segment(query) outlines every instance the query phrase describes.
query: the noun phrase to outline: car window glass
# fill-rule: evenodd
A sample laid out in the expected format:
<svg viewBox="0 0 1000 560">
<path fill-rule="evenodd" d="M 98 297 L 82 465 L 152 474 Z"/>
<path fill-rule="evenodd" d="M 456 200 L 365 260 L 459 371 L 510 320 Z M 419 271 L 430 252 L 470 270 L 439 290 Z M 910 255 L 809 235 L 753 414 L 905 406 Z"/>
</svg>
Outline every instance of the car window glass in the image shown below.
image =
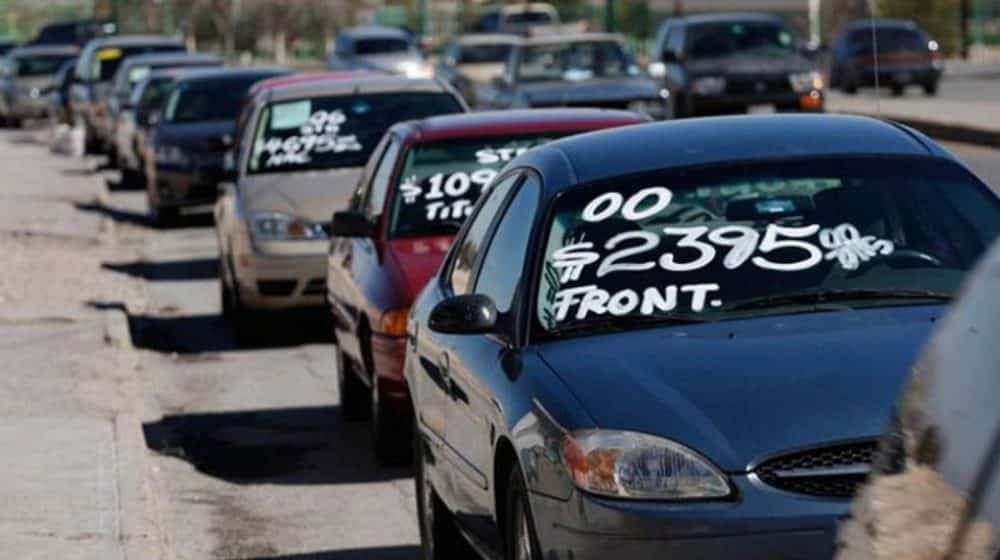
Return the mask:
<svg viewBox="0 0 1000 560">
<path fill-rule="evenodd" d="M 511 310 L 516 290 L 521 278 L 532 224 L 537 209 L 539 198 L 539 183 L 535 177 L 531 176 L 521 186 L 506 210 L 484 255 L 477 277 L 475 293 L 491 296 L 499 313 L 506 313 Z"/>
<path fill-rule="evenodd" d="M 666 41 L 665 51 L 669 51 L 679 56 L 683 51 L 684 34 L 681 28 L 673 27 L 668 31 L 668 35 Z"/>
<path fill-rule="evenodd" d="M 722 58 L 740 53 L 766 55 L 787 53 L 793 50 L 795 45 L 794 38 L 790 31 L 782 25 L 770 22 L 738 21 L 705 23 L 689 26 L 687 36 L 687 53 L 693 58 L 707 59 Z"/>
<path fill-rule="evenodd" d="M 382 212 L 391 177 L 400 151 L 400 142 L 394 138 L 391 142 L 381 160 L 372 179 L 365 206 L 366 213 L 372 217 L 379 216 Z"/>
<path fill-rule="evenodd" d="M 471 287 L 470 283 L 472 271 L 495 216 L 508 193 L 519 178 L 519 174 L 514 174 L 487 190 L 477 212 L 473 215 L 471 223 L 457 250 L 453 261 L 450 279 L 452 290 L 455 295 L 469 294 Z"/>
</svg>

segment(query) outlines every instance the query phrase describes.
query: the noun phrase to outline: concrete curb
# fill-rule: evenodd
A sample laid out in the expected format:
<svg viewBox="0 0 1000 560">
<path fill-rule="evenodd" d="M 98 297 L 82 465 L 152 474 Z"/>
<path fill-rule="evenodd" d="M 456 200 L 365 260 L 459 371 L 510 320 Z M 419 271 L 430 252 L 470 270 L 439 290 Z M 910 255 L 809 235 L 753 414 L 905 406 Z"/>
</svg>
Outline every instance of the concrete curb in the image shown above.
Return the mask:
<svg viewBox="0 0 1000 560">
<path fill-rule="evenodd" d="M 115 239 L 115 221 L 108 216 L 102 216 L 99 221 L 98 234 L 101 241 L 105 243 L 113 243 Z M 111 197 L 107 182 L 102 180 L 98 188 L 95 198 L 96 204 L 102 208 L 108 208 L 111 204 Z"/>
<path fill-rule="evenodd" d="M 887 114 L 883 114 L 878 117 L 909 126 L 918 130 L 937 140 L 956 142 L 994 148 L 1000 148 L 1000 131 L 971 127 L 965 125 Z M 872 117 L 876 116 L 869 113 L 843 110 L 837 111 L 837 113 Z"/>
</svg>

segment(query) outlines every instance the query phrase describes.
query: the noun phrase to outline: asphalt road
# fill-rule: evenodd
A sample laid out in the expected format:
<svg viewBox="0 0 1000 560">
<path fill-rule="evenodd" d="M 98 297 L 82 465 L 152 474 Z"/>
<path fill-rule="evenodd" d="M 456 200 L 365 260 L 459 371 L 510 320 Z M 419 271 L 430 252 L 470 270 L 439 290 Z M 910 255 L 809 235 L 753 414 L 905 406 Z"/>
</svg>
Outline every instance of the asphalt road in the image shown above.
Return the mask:
<svg viewBox="0 0 1000 560">
<path fill-rule="evenodd" d="M 221 318 L 215 240 L 208 215 L 189 216 L 183 228 L 157 231 L 146 222 L 143 192 L 114 190 L 106 204 L 84 210 L 111 218 L 115 223 L 116 251 L 101 267 L 132 280 L 142 289 L 119 305 L 128 310 L 130 334 L 139 353 L 138 380 L 143 434 L 151 459 L 150 479 L 152 511 L 168 559 L 342 560 L 347 559 L 385 560 L 416 559 L 418 538 L 412 483 L 408 469 L 386 470 L 375 466 L 365 424 L 347 424 L 339 418 L 333 351 L 315 317 L 300 314 L 274 318 L 270 342 L 254 347 L 240 347 L 229 325 Z M 950 146 L 995 188 L 1000 187 L 1000 151 L 956 145 Z M 113 188 L 114 174 L 104 174 Z"/>
</svg>

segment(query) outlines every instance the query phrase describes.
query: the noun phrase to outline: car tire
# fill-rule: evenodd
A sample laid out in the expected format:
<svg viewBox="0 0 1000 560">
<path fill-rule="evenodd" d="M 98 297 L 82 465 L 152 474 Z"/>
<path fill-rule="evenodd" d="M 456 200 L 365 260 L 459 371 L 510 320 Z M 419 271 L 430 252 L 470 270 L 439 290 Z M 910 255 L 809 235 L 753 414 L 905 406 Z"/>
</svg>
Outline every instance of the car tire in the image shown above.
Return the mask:
<svg viewBox="0 0 1000 560">
<path fill-rule="evenodd" d="M 370 397 L 368 390 L 358 376 L 344 352 L 338 348 L 336 352 L 336 358 L 337 376 L 340 400 L 340 412 L 343 419 L 352 422 L 365 420 L 370 412 L 370 407 L 368 401 Z"/>
<path fill-rule="evenodd" d="M 133 170 L 126 167 L 127 168 L 120 168 L 120 172 L 121 176 L 120 183 L 123 188 L 136 189 L 144 187 L 141 175 L 138 171 Z"/>
<path fill-rule="evenodd" d="M 180 209 L 173 207 L 164 207 L 158 206 L 150 202 L 149 207 L 149 214 L 150 220 L 155 227 L 162 229 L 168 229 L 176 227 L 180 222 Z"/>
<path fill-rule="evenodd" d="M 924 83 L 922 87 L 926 96 L 932 97 L 937 95 L 938 92 L 939 82 L 935 80 L 936 81 L 932 81 Z"/>
<path fill-rule="evenodd" d="M 845 71 L 842 75 L 840 80 L 842 92 L 847 95 L 855 95 L 858 91 L 858 82 L 850 73 Z"/>
<path fill-rule="evenodd" d="M 533 517 L 531 513 L 526 484 L 519 465 L 515 465 L 511 470 L 507 486 L 506 509 L 504 516 L 503 536 L 504 540 L 504 560 L 541 560 L 542 556 L 538 542 Z"/>
<path fill-rule="evenodd" d="M 223 318 L 230 319 L 234 316 L 234 304 L 233 299 L 234 297 L 232 288 L 230 288 L 229 283 L 225 280 L 224 276 L 220 276 L 220 288 L 221 314 Z M 222 275 L 225 275 L 224 270 Z"/>
<path fill-rule="evenodd" d="M 905 91 L 905 86 L 900 84 L 893 84 L 890 89 L 893 97 L 900 97 L 904 95 Z"/>
<path fill-rule="evenodd" d="M 414 450 L 415 468 L 414 472 L 418 522 L 420 535 L 420 559 L 425 560 L 462 560 L 476 558 L 476 555 L 456 526 L 454 518 L 437 496 L 427 470 L 429 460 L 424 442 L 419 433 L 419 429 L 414 427 L 412 446 Z"/>
<path fill-rule="evenodd" d="M 376 460 L 379 465 L 388 467 L 403 466 L 412 463 L 412 427 L 410 418 L 400 413 L 382 399 L 380 393 L 377 376 L 373 375 L 369 400 L 371 404 L 371 421 L 370 426 L 373 448 Z"/>
</svg>

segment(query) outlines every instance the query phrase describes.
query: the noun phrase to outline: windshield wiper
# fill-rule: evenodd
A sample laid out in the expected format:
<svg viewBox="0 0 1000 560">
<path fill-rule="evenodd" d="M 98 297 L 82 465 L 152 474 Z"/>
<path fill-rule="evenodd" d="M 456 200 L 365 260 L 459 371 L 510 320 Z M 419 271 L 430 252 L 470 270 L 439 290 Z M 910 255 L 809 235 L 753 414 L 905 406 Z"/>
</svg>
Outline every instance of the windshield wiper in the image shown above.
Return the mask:
<svg viewBox="0 0 1000 560">
<path fill-rule="evenodd" d="M 548 334 L 553 336 L 576 335 L 594 332 L 619 332 L 661 325 L 680 325 L 699 324 L 713 321 L 712 319 L 697 315 L 685 314 L 667 314 L 665 315 L 644 315 L 613 317 L 605 317 L 598 319 L 587 319 L 571 321 L 557 325 L 556 329 Z"/>
<path fill-rule="evenodd" d="M 918 300 L 951 301 L 955 298 L 950 294 L 924 290 L 900 289 L 842 289 L 838 290 L 829 290 L 800 292 L 756 298 L 740 301 L 726 307 L 724 311 L 736 311 L 786 306 L 820 304 L 834 302 L 884 300 Z"/>
</svg>

